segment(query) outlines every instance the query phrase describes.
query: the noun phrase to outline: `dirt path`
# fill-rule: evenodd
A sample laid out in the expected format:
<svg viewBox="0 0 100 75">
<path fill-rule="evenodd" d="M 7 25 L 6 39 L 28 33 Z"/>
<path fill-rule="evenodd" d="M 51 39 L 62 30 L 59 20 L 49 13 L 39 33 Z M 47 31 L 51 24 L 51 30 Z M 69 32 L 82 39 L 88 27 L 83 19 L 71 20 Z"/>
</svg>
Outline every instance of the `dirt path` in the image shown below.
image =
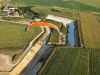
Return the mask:
<svg viewBox="0 0 100 75">
<path fill-rule="evenodd" d="M 31 24 L 28 22 L 24 22 L 26 21 L 22 22 L 23 21 L 19 22 L 10 21 L 4 20 L 0 20 L 0 21 L 9 22 L 13 23 L 24 24 L 29 24 L 27 25 Z"/>
<path fill-rule="evenodd" d="M 3 58 L 0 54 L 0 71 L 2 71 L 6 72 L 11 70 L 13 66 L 12 65 L 9 61 L 9 58 L 8 57 L 3 55 Z M 6 60 L 5 61 L 5 59 L 6 59 Z M 7 61 L 7 62 L 6 63 L 6 61 Z"/>
<path fill-rule="evenodd" d="M 11 64 L 10 60 L 9 59 L 9 55 L 0 54 L 0 57 L 4 59 L 5 59 L 6 64 L 10 66 L 14 66 L 16 64 Z"/>
</svg>

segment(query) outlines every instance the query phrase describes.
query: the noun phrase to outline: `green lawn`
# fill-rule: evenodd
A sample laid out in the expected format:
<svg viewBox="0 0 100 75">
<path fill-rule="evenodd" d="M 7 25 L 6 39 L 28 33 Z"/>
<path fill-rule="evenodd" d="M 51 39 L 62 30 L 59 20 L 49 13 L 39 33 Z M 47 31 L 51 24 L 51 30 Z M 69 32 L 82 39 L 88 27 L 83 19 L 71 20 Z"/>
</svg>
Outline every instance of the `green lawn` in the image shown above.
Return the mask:
<svg viewBox="0 0 100 75">
<path fill-rule="evenodd" d="M 35 38 L 41 31 L 41 28 L 38 27 L 30 29 L 27 33 L 24 32 L 25 28 L 27 25 L 14 23 L 0 21 L 0 50 L 4 49 L 7 50 L 15 50 L 22 49 L 22 48 L 27 46 L 31 40 Z"/>
<path fill-rule="evenodd" d="M 99 66 L 100 61 L 99 56 L 100 58 L 100 50 L 86 49 L 81 49 L 75 48 L 77 49 L 65 48 L 58 48 L 60 47 L 56 48 L 56 52 L 54 53 L 52 57 L 48 63 L 48 65 L 46 62 L 46 64 L 43 68 L 39 74 L 40 75 L 99 75 L 100 71 L 99 68 L 100 70 L 100 64 Z M 47 62 L 49 60 L 48 58 Z"/>
</svg>

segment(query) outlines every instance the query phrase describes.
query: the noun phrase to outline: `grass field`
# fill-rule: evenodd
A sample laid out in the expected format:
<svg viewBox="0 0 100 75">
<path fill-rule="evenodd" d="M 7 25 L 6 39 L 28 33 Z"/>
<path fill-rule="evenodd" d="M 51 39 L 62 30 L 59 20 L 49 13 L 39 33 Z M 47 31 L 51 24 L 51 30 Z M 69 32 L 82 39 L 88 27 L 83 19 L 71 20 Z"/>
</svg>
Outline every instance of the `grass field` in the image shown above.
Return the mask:
<svg viewBox="0 0 100 75">
<path fill-rule="evenodd" d="M 83 40 L 85 48 L 95 48 L 100 49 L 100 33 L 99 35 L 100 29 L 99 30 L 100 26 L 97 20 L 97 17 L 94 15 L 86 13 L 80 13 L 80 20 L 82 31 L 82 36 L 83 34 L 82 38 L 83 36 Z"/>
<path fill-rule="evenodd" d="M 4 22 L 0 21 L 0 50 L 4 49 L 5 50 L 17 50 L 25 48 L 33 38 L 34 38 L 41 32 L 41 28 L 36 27 L 36 28 L 31 29 L 26 33 L 24 33 L 24 30 L 27 25 L 21 24 L 12 23 L 8 22 Z"/>
<path fill-rule="evenodd" d="M 57 30 L 52 29 L 52 32 L 50 37 L 49 42 L 53 44 L 59 43 L 59 34 Z M 63 24 L 62 23 L 51 20 L 47 19 L 45 19 L 44 22 L 52 23 L 53 24 L 57 26 L 59 30 L 61 27 L 59 27 Z M 55 38 L 54 39 L 54 37 L 55 37 Z"/>
<path fill-rule="evenodd" d="M 53 6 L 55 7 L 43 6 L 35 6 L 30 9 L 37 14 L 38 14 L 38 18 L 43 18 L 43 16 L 45 16 L 49 14 L 56 15 L 54 16 L 59 16 L 65 18 L 73 19 L 77 19 L 78 15 L 79 17 L 78 11 L 73 10 L 69 9 L 65 9 L 60 7 Z"/>
<path fill-rule="evenodd" d="M 60 22 L 54 21 L 55 20 L 45 19 L 44 22 L 52 23 L 53 24 L 57 26 L 59 30 L 64 36 L 62 36 L 64 37 L 60 36 L 59 32 L 56 30 L 52 29 L 51 31 L 52 31 L 49 42 L 52 44 L 58 44 L 59 42 L 59 40 L 63 41 L 62 42 L 66 43 L 66 39 L 67 29 L 67 24 L 66 27 Z M 61 37 L 63 38 L 59 39 L 59 37 Z"/>
<path fill-rule="evenodd" d="M 58 31 L 53 29 L 51 34 L 50 37 L 49 41 L 51 44 L 55 44 L 59 43 L 59 35 Z"/>
<path fill-rule="evenodd" d="M 61 22 L 53 21 L 55 20 L 45 19 L 44 22 L 46 22 L 51 23 L 58 27 L 58 28 L 61 32 L 62 23 Z"/>
<path fill-rule="evenodd" d="M 81 0 L 74 1 L 74 0 L 29 0 L 28 2 L 27 0 L 11 0 L 15 2 L 23 2 L 29 5 L 33 5 L 34 6 L 34 5 L 49 6 L 53 7 L 53 6 L 62 7 L 63 8 L 77 9 L 77 10 L 82 10 L 82 11 L 89 11 L 89 12 L 100 12 L 100 8 L 97 8 L 97 6 L 99 7 L 99 3 L 98 0 L 95 0 L 95 5 L 96 5 L 96 7 L 95 8 L 92 2 L 94 0 L 88 1 L 88 3 L 86 3 L 87 1 L 86 0 L 84 1 L 82 0 L 82 3 Z M 85 3 L 84 2 L 85 2 Z M 84 3 L 84 4 L 83 3 Z M 97 5 L 96 4 L 97 4 Z M 93 6 L 92 5 L 93 5 Z"/>
<path fill-rule="evenodd" d="M 78 49 L 63 48 L 57 48 L 56 51 L 50 60 L 51 61 L 47 64 L 46 62 L 46 64 L 43 68 L 39 74 L 40 75 L 99 75 L 100 71 L 99 68 L 100 70 L 100 64 L 99 66 L 100 61 L 99 58 L 100 54 L 100 50 L 86 49 L 80 49 L 76 48 Z"/>
</svg>

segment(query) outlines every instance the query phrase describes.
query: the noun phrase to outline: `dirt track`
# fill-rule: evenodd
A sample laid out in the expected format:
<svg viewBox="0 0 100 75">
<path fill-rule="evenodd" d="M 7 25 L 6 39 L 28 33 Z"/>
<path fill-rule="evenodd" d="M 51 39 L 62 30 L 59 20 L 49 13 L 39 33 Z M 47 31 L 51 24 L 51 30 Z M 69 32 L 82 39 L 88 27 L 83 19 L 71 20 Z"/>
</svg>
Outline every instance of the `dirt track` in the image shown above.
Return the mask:
<svg viewBox="0 0 100 75">
<path fill-rule="evenodd" d="M 0 57 L 0 71 L 10 71 L 8 70 L 12 69 L 13 65 L 12 67 L 8 61 L 7 63 L 3 57 Z M 9 58 L 7 58 L 5 59 L 9 60 Z M 0 73 L 0 75 L 1 75 L 1 74 Z"/>
</svg>

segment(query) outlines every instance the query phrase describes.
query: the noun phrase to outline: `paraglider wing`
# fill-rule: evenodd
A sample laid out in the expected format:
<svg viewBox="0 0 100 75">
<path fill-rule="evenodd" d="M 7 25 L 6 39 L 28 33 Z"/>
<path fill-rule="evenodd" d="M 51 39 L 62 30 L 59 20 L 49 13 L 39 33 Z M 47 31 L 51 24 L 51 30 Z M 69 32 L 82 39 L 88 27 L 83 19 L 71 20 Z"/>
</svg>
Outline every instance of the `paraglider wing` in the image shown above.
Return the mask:
<svg viewBox="0 0 100 75">
<path fill-rule="evenodd" d="M 26 27 L 25 31 L 30 30 L 28 29 L 33 28 L 39 26 L 47 26 L 55 29 L 59 31 L 59 29 L 54 25 L 50 23 L 44 22 L 37 22 L 35 23 L 34 23 Z"/>
</svg>

